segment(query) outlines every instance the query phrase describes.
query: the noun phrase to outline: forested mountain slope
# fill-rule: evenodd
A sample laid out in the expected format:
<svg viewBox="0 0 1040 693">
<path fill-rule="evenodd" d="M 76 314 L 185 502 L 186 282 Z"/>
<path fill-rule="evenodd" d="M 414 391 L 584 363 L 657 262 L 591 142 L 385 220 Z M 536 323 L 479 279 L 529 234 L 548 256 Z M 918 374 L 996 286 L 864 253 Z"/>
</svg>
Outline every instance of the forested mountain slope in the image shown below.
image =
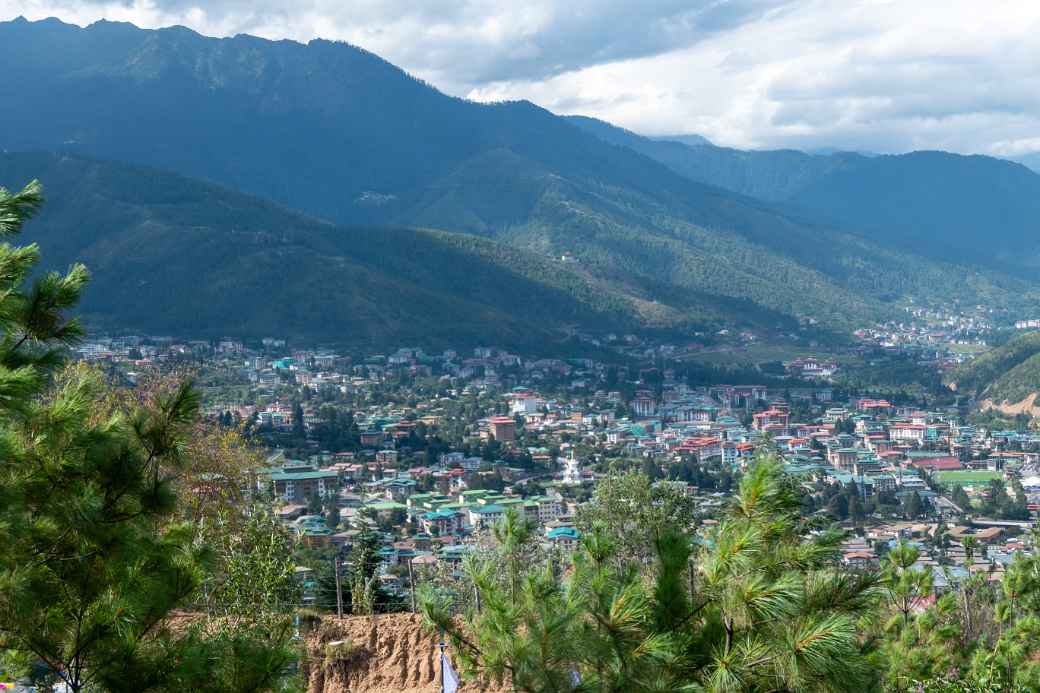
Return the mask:
<svg viewBox="0 0 1040 693">
<path fill-rule="evenodd" d="M 869 238 L 779 211 L 768 203 L 693 180 L 641 152 L 609 141 L 530 103 L 479 104 L 447 96 L 374 55 L 343 43 L 268 41 L 246 36 L 215 40 L 178 27 L 154 31 L 104 21 L 83 29 L 53 20 L 32 23 L 20 20 L 0 24 L 0 87 L 19 96 L 0 109 L 0 147 L 12 151 L 48 150 L 151 165 L 264 197 L 337 224 L 431 227 L 486 236 L 549 261 L 570 253 L 577 265 L 569 274 L 626 296 L 639 323 L 679 325 L 707 321 L 789 328 L 799 319 L 839 332 L 893 315 L 893 302 L 903 297 L 997 303 L 1021 300 L 1033 289 L 1032 282 L 894 251 Z"/>
<path fill-rule="evenodd" d="M 573 116 L 568 120 L 578 127 L 608 142 L 633 149 L 667 166 L 690 180 L 714 185 L 744 195 L 772 202 L 783 202 L 831 172 L 844 166 L 856 154 L 841 154 L 830 156 L 817 156 L 794 150 L 776 150 L 746 151 L 717 146 L 708 142 L 696 143 L 674 139 L 644 137 L 597 119 L 578 116 Z"/>
<path fill-rule="evenodd" d="M 1019 403 L 1040 393 L 1040 332 L 1032 332 L 1015 337 L 1007 343 L 980 356 L 959 368 L 951 377 L 951 381 L 958 391 L 967 393 L 999 405 Z"/>
<path fill-rule="evenodd" d="M 259 199 L 204 182 L 139 166 L 49 154 L 0 154 L 0 185 L 15 190 L 35 177 L 44 182 L 47 201 L 43 212 L 26 226 L 25 239 L 39 244 L 48 267 L 62 269 L 76 260 L 86 263 L 93 276 L 82 306 L 88 318 L 98 326 L 181 335 L 291 336 L 344 343 L 399 344 L 411 341 L 448 344 L 474 343 L 535 344 L 560 338 L 560 332 L 577 326 L 630 327 L 648 322 L 634 299 L 547 259 L 485 239 L 459 234 L 386 227 L 340 227 L 310 219 Z"/>
<path fill-rule="evenodd" d="M 790 150 L 743 151 L 705 144 L 691 146 L 678 142 L 646 138 L 591 118 L 572 118 L 570 122 L 602 139 L 645 154 L 691 180 L 711 184 L 778 204 L 790 214 L 849 231 L 875 242 L 942 261 L 984 266 L 997 271 L 1011 271 L 1028 278 L 1040 262 L 1040 175 L 1022 165 L 996 158 L 929 151 L 895 155 L 867 156 L 853 153 L 813 154 Z"/>
</svg>

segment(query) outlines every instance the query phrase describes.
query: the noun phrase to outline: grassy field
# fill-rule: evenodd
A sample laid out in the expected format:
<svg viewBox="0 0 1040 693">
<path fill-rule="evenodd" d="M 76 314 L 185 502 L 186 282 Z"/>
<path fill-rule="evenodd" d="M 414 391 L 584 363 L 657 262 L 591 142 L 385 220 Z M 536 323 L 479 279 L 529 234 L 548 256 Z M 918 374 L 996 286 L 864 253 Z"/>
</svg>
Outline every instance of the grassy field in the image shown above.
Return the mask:
<svg viewBox="0 0 1040 693">
<path fill-rule="evenodd" d="M 946 345 L 952 352 L 957 353 L 973 355 L 982 353 L 989 350 L 989 346 L 978 344 L 957 344 L 951 343 Z"/>
<path fill-rule="evenodd" d="M 825 360 L 835 360 L 844 363 L 857 360 L 852 357 L 827 352 L 822 350 L 790 345 L 751 344 L 753 345 L 726 345 L 711 347 L 701 352 L 689 355 L 686 360 L 707 364 L 718 365 L 756 364 L 789 361 L 801 357 L 813 356 Z"/>
<path fill-rule="evenodd" d="M 1000 479 L 1003 477 L 1002 473 L 984 470 L 960 470 L 956 471 L 947 471 L 937 472 L 935 475 L 936 480 L 945 487 L 950 488 L 956 485 L 966 486 L 981 485 L 985 485 L 992 479 Z"/>
</svg>

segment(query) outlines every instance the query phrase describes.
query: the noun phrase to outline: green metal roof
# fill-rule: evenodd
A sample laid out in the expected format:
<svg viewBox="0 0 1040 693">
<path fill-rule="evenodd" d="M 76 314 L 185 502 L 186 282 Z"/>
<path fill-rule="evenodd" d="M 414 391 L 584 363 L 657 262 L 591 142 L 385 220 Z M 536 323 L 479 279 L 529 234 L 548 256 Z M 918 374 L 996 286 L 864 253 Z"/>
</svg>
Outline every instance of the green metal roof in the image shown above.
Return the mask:
<svg viewBox="0 0 1040 693">
<path fill-rule="evenodd" d="M 309 472 L 281 472 L 270 475 L 273 481 L 297 481 L 319 479 L 331 479 L 338 478 L 338 473 L 334 471 L 313 471 Z"/>
<path fill-rule="evenodd" d="M 406 505 L 393 501 L 381 501 L 364 506 L 377 511 L 402 509 L 403 510 L 407 509 Z"/>
</svg>

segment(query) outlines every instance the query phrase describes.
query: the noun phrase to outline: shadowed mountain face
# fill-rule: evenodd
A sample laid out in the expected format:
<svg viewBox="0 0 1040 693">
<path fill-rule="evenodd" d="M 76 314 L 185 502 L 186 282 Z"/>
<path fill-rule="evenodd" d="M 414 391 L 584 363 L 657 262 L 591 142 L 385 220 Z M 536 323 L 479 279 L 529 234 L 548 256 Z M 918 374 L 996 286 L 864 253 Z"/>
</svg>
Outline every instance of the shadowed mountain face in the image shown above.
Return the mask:
<svg viewBox="0 0 1040 693">
<path fill-rule="evenodd" d="M 634 149 L 693 181 L 707 183 L 775 203 L 792 214 L 841 228 L 878 242 L 939 260 L 977 264 L 1030 276 L 1040 260 L 1040 175 L 1020 164 L 985 156 L 965 156 L 943 152 L 917 152 L 901 155 L 868 156 L 852 153 L 816 155 L 791 150 L 743 151 L 702 143 L 696 146 L 642 137 L 598 120 L 575 117 L 570 122 L 605 141 Z"/>
<path fill-rule="evenodd" d="M 416 303 L 468 301 L 487 311 L 470 322 L 528 333 L 527 310 L 539 310 L 539 302 L 516 301 L 512 277 L 519 274 L 530 291 L 545 290 L 557 305 L 546 312 L 549 330 L 565 325 L 681 327 L 724 323 L 790 329 L 799 318 L 839 332 L 893 314 L 892 302 L 905 296 L 1002 302 L 1021 300 L 1033 285 L 940 256 L 937 262 L 890 249 L 855 224 L 813 221 L 801 204 L 793 214 L 747 195 L 776 199 L 806 195 L 851 157 L 814 157 L 790 151 L 777 155 L 802 167 L 794 177 L 781 165 L 736 193 L 721 174 L 710 186 L 676 163 L 688 151 L 720 148 L 613 136 L 610 129 L 559 117 L 526 102 L 485 105 L 448 97 L 368 52 L 338 42 L 273 42 L 246 36 L 213 40 L 182 28 L 147 31 L 125 24 L 99 23 L 83 30 L 54 20 L 35 22 L 0 22 L 0 87 L 20 95 L 0 112 L 0 148 L 12 151 L 46 150 L 152 166 L 220 184 L 204 203 L 212 233 L 227 247 L 213 270 L 231 266 L 222 290 L 233 297 L 242 287 L 262 285 L 278 301 L 268 301 L 269 313 L 310 310 L 303 332 L 334 338 L 361 335 L 333 307 L 347 288 L 328 259 L 343 256 L 343 245 L 311 247 L 292 261 L 309 284 L 248 253 L 250 235 L 225 236 L 241 226 L 242 208 L 264 206 L 268 228 L 278 228 L 278 213 L 316 228 L 315 237 L 336 236 L 327 228 L 273 206 L 240 198 L 217 214 L 230 187 L 341 225 L 365 226 L 339 235 L 357 240 L 398 233 L 477 254 L 496 268 L 478 295 L 454 283 L 444 291 L 451 264 L 417 271 L 421 258 L 393 280 L 409 284 Z M 364 297 L 353 283 L 357 307 L 364 303 L 371 334 L 421 333 L 422 322 L 395 327 L 406 316 L 384 289 Z M 138 226 L 131 237 L 98 204 L 80 217 L 94 228 L 159 245 L 196 247 L 191 234 Z M 120 261 L 111 245 L 89 248 L 99 285 Z M 137 312 L 105 293 L 111 320 L 144 320 L 147 303 Z M 198 316 L 170 305 L 170 329 L 190 330 Z M 211 324 L 219 325 L 237 304 L 212 300 Z M 140 220 L 162 215 L 150 199 L 135 201 Z M 418 234 L 402 226 L 440 228 L 451 234 Z M 55 205 L 61 189 L 39 171 Z M 7 176 L 0 181 L 11 188 L 23 181 Z M 289 314 L 262 324 L 272 329 Z"/>
</svg>

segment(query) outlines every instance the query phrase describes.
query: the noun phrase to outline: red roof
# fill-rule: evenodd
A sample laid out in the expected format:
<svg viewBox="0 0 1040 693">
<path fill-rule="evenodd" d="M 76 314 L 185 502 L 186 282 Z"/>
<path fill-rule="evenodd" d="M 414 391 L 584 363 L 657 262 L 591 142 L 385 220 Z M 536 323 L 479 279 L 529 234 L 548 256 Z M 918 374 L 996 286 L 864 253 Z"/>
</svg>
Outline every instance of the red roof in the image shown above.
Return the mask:
<svg viewBox="0 0 1040 693">
<path fill-rule="evenodd" d="M 911 464 L 919 468 L 944 471 L 957 470 L 964 468 L 961 463 L 956 457 L 936 457 L 931 458 L 912 460 Z"/>
<path fill-rule="evenodd" d="M 715 437 L 699 437 L 701 438 L 688 439 L 683 442 L 682 447 L 687 448 L 696 448 L 708 446 L 721 442 L 719 438 Z"/>
<path fill-rule="evenodd" d="M 513 418 L 506 416 L 494 416 L 489 419 L 490 423 L 502 425 L 503 424 L 515 424 L 515 420 Z"/>
</svg>

